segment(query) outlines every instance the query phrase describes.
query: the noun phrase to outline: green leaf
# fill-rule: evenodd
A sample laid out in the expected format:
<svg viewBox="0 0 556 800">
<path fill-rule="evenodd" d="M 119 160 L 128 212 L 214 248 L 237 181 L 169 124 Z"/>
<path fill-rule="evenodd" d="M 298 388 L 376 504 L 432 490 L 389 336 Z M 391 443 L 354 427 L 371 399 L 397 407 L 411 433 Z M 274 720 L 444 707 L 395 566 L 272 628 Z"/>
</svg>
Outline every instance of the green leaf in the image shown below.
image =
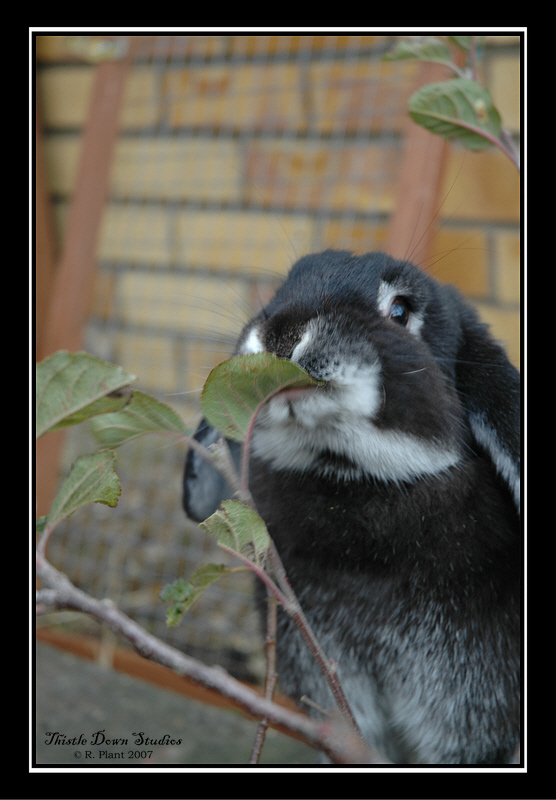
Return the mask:
<svg viewBox="0 0 556 800">
<path fill-rule="evenodd" d="M 260 353 L 234 357 L 220 364 L 211 371 L 205 384 L 201 398 L 202 410 L 209 423 L 221 432 L 227 438 L 241 442 L 246 437 L 252 417 L 257 411 L 260 405 L 277 392 L 286 389 L 308 387 L 316 387 L 321 383 L 310 377 L 306 371 L 289 360 L 277 358 L 274 354 L 262 352 Z"/>
<path fill-rule="evenodd" d="M 253 508 L 236 500 L 227 500 L 222 502 L 221 507 L 199 526 L 216 537 L 218 544 L 229 552 L 246 556 L 250 560 L 257 564 L 261 564 L 264 560 L 268 548 L 270 544 L 270 538 L 263 520 Z"/>
<path fill-rule="evenodd" d="M 44 530 L 46 526 L 47 518 L 46 514 L 36 519 L 36 533 L 38 537 Z"/>
<path fill-rule="evenodd" d="M 494 106 L 489 92 L 472 80 L 458 78 L 448 81 L 429 84 L 416 91 L 409 100 L 409 111 L 412 119 L 433 133 L 440 135 L 449 140 L 458 137 L 470 149 L 479 150 L 498 142 L 501 131 L 501 121 L 498 112 Z"/>
<path fill-rule="evenodd" d="M 92 502 L 99 502 L 112 507 L 116 506 L 121 492 L 120 480 L 114 470 L 116 455 L 111 451 L 101 451 L 101 452 L 80 457 L 74 463 L 69 474 L 60 487 L 48 514 L 44 528 L 50 529 L 73 513 L 82 506 Z"/>
<path fill-rule="evenodd" d="M 399 42 L 393 50 L 384 56 L 384 61 L 407 60 L 419 60 L 446 64 L 453 67 L 451 52 L 449 47 L 442 41 L 435 37 L 415 37 L 412 39 Z"/>
<path fill-rule="evenodd" d="M 102 445 L 108 447 L 117 447 L 139 436 L 150 433 L 173 434 L 181 437 L 189 433 L 180 415 L 167 405 L 146 394 L 139 391 L 133 391 L 130 402 L 120 411 L 108 413 L 91 420 L 91 426 L 95 436 Z"/>
<path fill-rule="evenodd" d="M 232 569 L 220 564 L 211 564 L 200 567 L 188 580 L 182 578 L 164 586 L 160 593 L 161 600 L 167 602 L 172 604 L 167 611 L 167 625 L 172 626 L 177 625 L 191 606 L 210 585 L 224 575 L 231 573 Z"/>
<path fill-rule="evenodd" d="M 69 353 L 65 351 L 59 351 L 38 364 L 36 368 L 36 438 L 48 432 L 79 423 L 93 415 L 109 412 L 123 407 L 129 400 L 128 384 L 136 380 L 136 376 L 126 373 L 121 367 L 113 365 L 86 353 Z"/>
</svg>

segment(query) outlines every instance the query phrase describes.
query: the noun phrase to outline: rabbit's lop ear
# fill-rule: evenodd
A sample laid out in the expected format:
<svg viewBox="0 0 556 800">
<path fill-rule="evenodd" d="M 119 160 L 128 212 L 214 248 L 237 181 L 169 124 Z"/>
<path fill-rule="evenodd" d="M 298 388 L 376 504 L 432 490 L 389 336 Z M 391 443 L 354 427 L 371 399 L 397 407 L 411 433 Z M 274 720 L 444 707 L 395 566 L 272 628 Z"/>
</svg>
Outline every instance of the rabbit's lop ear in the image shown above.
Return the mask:
<svg viewBox="0 0 556 800">
<path fill-rule="evenodd" d="M 194 449 L 190 449 L 187 455 L 183 480 L 183 505 L 187 516 L 196 521 L 203 521 L 218 509 L 222 500 L 227 499 L 233 496 L 233 492 L 221 474 L 215 469 L 213 465 Z M 199 425 L 194 438 L 207 449 L 223 436 L 219 431 L 212 427 L 203 419 Z M 228 444 L 236 466 L 239 466 L 241 448 L 240 444 L 228 440 Z"/>
<path fill-rule="evenodd" d="M 479 321 L 474 310 L 467 306 L 461 311 L 462 339 L 458 354 L 456 368 L 456 385 L 460 399 L 467 411 L 471 431 L 476 443 L 487 453 L 500 476 L 510 489 L 519 512 L 520 509 L 520 400 L 521 396 L 519 372 L 510 362 L 502 346 L 492 338 L 486 325 Z"/>
</svg>

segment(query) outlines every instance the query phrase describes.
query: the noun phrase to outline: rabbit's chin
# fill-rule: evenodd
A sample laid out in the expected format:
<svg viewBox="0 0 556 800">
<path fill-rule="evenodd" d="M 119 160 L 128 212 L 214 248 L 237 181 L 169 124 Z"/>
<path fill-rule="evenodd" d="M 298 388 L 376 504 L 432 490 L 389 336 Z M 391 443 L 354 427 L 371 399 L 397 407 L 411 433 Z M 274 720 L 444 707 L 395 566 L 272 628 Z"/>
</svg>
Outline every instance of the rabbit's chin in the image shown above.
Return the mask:
<svg viewBox="0 0 556 800">
<path fill-rule="evenodd" d="M 381 404 L 381 386 L 379 370 L 376 366 L 354 370 L 350 380 L 345 374 L 342 381 L 333 380 L 323 386 L 301 391 L 281 393 L 272 398 L 260 412 L 253 437 L 253 454 L 277 470 L 314 471 L 324 476 L 344 480 L 359 480 L 370 477 L 381 481 L 402 482 L 441 473 L 457 465 L 462 458 L 458 445 L 439 439 L 434 442 L 406 432 L 381 427 L 372 421 Z"/>
</svg>

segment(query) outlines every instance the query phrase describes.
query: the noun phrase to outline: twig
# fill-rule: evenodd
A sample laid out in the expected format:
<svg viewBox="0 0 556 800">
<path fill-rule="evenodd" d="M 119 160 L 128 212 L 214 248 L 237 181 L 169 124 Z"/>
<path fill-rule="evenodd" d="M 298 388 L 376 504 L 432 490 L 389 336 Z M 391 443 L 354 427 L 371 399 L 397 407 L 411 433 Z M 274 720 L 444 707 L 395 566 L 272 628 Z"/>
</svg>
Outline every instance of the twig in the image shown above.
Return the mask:
<svg viewBox="0 0 556 800">
<path fill-rule="evenodd" d="M 363 738 L 341 684 L 337 671 L 337 664 L 328 659 L 310 625 L 288 579 L 287 574 L 272 538 L 269 550 L 269 561 L 276 583 L 265 569 L 258 566 L 235 551 L 228 551 L 248 565 L 266 585 L 267 591 L 271 591 L 295 622 L 329 686 L 338 707 L 358 736 Z M 224 477 L 235 492 L 237 497 L 256 510 L 254 501 L 247 486 L 247 466 L 252 435 L 256 417 L 255 413 L 250 424 L 248 433 L 242 447 L 242 475 L 238 475 L 226 439 L 220 439 L 210 449 L 213 460 L 213 465 Z M 257 412 L 268 399 L 258 405 Z"/>
<path fill-rule="evenodd" d="M 97 601 L 77 589 L 63 573 L 59 573 L 46 559 L 45 548 L 51 530 L 45 528 L 37 544 L 37 575 L 42 579 L 44 588 L 37 598 L 37 613 L 44 613 L 48 607 L 63 608 L 75 608 L 103 620 L 134 644 L 139 653 L 162 663 L 167 663 L 156 656 L 158 640 L 153 636 L 151 643 L 147 633 L 124 615 L 109 601 Z M 336 667 L 325 655 L 303 612 L 289 581 L 275 546 L 272 540 L 268 556 L 278 583 L 262 568 L 235 552 L 232 554 L 243 560 L 258 576 L 293 619 L 314 656 L 327 682 L 343 716 L 352 729 L 356 739 L 360 739 L 362 752 L 366 753 L 367 749 L 339 680 Z M 246 467 L 244 463 L 242 477 L 238 475 L 226 441 L 222 438 L 208 450 L 192 437 L 187 437 L 189 444 L 215 467 L 225 478 L 241 501 L 255 508 L 255 504 L 246 484 Z M 51 581 L 56 574 L 56 594 L 45 590 L 53 586 L 48 583 L 48 575 Z M 262 713 L 260 721 L 272 722 L 273 718 Z M 190 672 L 183 672 L 191 677 L 196 679 Z M 322 741 L 319 746 L 327 749 Z M 207 686 L 211 684 L 202 680 Z"/>
<path fill-rule="evenodd" d="M 269 559 L 279 587 L 289 600 L 286 609 L 291 616 L 301 632 L 321 671 L 326 680 L 340 710 L 358 735 L 363 738 L 341 684 L 337 671 L 337 664 L 328 659 L 311 627 L 291 586 L 279 555 L 272 540 L 269 550 Z"/>
<path fill-rule="evenodd" d="M 96 599 L 74 586 L 68 578 L 49 563 L 42 554 L 37 553 L 37 575 L 43 587 L 37 594 L 37 603 L 42 606 L 48 605 L 55 609 L 69 608 L 84 612 L 105 623 L 114 631 L 129 640 L 141 655 L 174 670 L 177 674 L 185 676 L 233 700 L 253 716 L 269 720 L 269 724 L 281 727 L 315 747 L 324 750 L 335 763 L 370 764 L 391 763 L 371 752 L 362 742 L 357 742 L 340 725 L 315 721 L 303 715 L 268 700 L 220 669 L 209 667 L 153 636 L 118 609 L 112 601 Z"/>
<path fill-rule="evenodd" d="M 273 699 L 277 681 L 276 662 L 276 643 L 277 621 L 277 600 L 270 590 L 267 590 L 267 601 L 268 605 L 267 614 L 266 653 L 265 697 L 269 700 Z M 264 718 L 259 721 L 249 764 L 258 764 L 268 728 L 268 719 Z"/>
<path fill-rule="evenodd" d="M 208 448 L 210 455 L 212 465 L 225 479 L 236 494 L 240 491 L 240 479 L 226 438 L 221 438 Z"/>
<path fill-rule="evenodd" d="M 288 579 L 286 571 L 272 539 L 269 549 L 269 561 L 276 583 L 265 569 L 258 566 L 235 551 L 229 551 L 248 565 L 265 584 L 268 591 L 272 592 L 300 630 L 307 645 L 312 653 L 326 680 L 341 712 L 346 718 L 359 736 L 363 738 L 341 684 L 337 671 L 337 665 L 329 660 L 322 649 L 305 615 L 294 591 Z M 246 476 L 245 455 L 249 450 L 253 425 L 251 424 L 249 433 L 243 445 L 242 464 L 242 476 L 238 475 L 226 441 L 222 438 L 210 449 L 215 458 L 214 465 L 223 475 L 242 500 L 256 510 L 256 506 L 246 484 Z"/>
</svg>

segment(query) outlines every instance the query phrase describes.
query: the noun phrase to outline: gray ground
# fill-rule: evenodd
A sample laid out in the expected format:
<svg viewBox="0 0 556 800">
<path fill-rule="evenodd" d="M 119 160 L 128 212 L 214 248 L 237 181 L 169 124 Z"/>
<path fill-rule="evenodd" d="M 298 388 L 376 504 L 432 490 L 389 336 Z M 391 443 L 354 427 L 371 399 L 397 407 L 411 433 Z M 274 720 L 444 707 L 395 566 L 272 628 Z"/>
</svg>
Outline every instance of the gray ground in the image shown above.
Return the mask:
<svg viewBox="0 0 556 800">
<path fill-rule="evenodd" d="M 161 766 L 247 765 L 255 731 L 255 723 L 246 720 L 238 713 L 211 707 L 76 657 L 39 642 L 37 646 L 36 675 L 36 765 L 110 766 L 151 764 Z M 292 765 L 315 764 L 318 756 L 314 750 L 274 731 L 269 731 L 260 764 L 270 765 Z M 134 734 L 141 733 L 153 740 L 160 740 L 155 744 L 136 744 Z"/>
</svg>

